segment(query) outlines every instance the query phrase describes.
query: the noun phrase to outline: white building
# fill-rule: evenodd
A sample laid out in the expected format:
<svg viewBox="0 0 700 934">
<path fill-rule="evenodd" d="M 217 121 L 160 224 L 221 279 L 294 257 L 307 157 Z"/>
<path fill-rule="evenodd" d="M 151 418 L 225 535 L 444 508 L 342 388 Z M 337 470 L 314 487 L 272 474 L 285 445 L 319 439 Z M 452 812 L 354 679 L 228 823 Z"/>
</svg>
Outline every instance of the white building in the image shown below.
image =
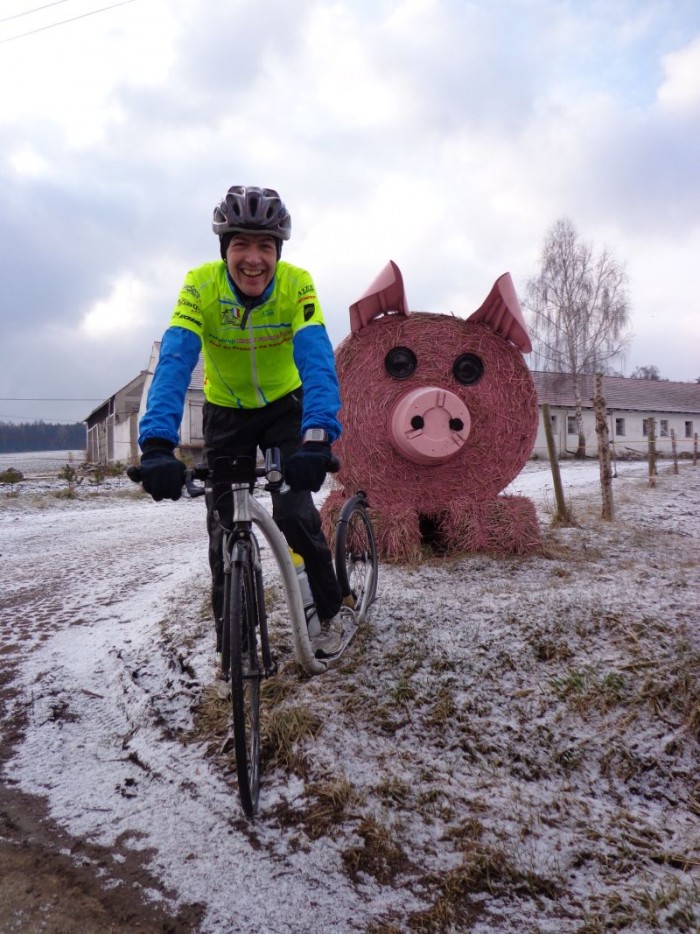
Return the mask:
<svg viewBox="0 0 700 934">
<path fill-rule="evenodd" d="M 615 456 L 646 455 L 648 447 L 648 420 L 654 417 L 657 452 L 671 454 L 672 431 L 675 435 L 678 454 L 692 455 L 700 427 L 700 383 L 677 382 L 604 376 L 603 391 L 609 418 L 609 436 Z M 160 351 L 160 342 L 154 342 L 147 369 L 95 409 L 87 418 L 87 460 L 95 464 L 136 463 L 140 454 L 137 442 L 139 421 L 145 410 L 147 397 Z M 540 406 L 549 403 L 557 450 L 560 455 L 574 454 L 578 445 L 572 377 L 567 374 L 532 372 Z M 180 432 L 180 454 L 196 460 L 203 449 L 202 412 L 204 402 L 203 385 L 203 361 L 200 357 L 187 392 Z M 593 376 L 582 376 L 583 421 L 587 455 L 595 456 L 598 447 L 593 408 Z M 543 457 L 549 456 L 541 416 L 532 454 Z"/>
<path fill-rule="evenodd" d="M 700 427 L 700 383 L 693 383 L 604 376 L 602 386 L 608 417 L 609 440 L 617 457 L 647 454 L 649 418 L 654 418 L 657 453 L 671 454 L 672 436 L 674 432 L 678 454 L 692 455 Z M 548 402 L 557 451 L 560 455 L 575 454 L 578 442 L 572 377 L 568 374 L 533 372 L 540 407 Z M 597 440 L 593 407 L 593 376 L 584 375 L 581 379 L 584 430 L 587 454 L 597 455 Z M 547 446 L 541 416 L 533 454 L 547 457 Z"/>
<path fill-rule="evenodd" d="M 138 444 L 138 424 L 145 410 L 147 397 L 160 351 L 160 342 L 154 342 L 147 368 L 131 381 L 91 412 L 87 419 L 87 462 L 104 465 L 119 462 L 127 465 L 137 463 L 140 455 Z M 202 410 L 204 401 L 203 386 L 203 362 L 200 356 L 187 392 L 183 417 L 180 429 L 181 442 L 179 451 L 184 455 L 191 454 L 195 459 L 203 447 Z"/>
</svg>

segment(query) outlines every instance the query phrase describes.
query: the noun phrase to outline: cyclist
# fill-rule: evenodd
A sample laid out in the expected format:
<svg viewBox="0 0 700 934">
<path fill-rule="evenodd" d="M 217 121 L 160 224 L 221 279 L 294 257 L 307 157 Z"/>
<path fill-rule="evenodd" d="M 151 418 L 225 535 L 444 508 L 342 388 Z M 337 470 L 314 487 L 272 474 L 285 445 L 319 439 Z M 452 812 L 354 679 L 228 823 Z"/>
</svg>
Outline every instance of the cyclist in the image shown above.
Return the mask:
<svg viewBox="0 0 700 934">
<path fill-rule="evenodd" d="M 214 209 L 212 227 L 219 239 L 221 259 L 189 270 L 163 340 L 144 414 L 140 422 L 141 474 L 144 488 L 156 500 L 180 498 L 186 466 L 175 457 L 186 392 L 201 350 L 204 358 L 204 455 L 210 468 L 217 456 L 251 456 L 270 447 L 279 447 L 285 462 L 285 477 L 292 491 L 273 495 L 273 516 L 292 549 L 304 559 L 322 628 L 313 645 L 317 656 L 331 655 L 341 647 L 341 594 L 319 515 L 309 491 L 317 492 L 323 483 L 331 460 L 331 444 L 342 431 L 337 417 L 340 401 L 334 357 L 311 274 L 280 259 L 283 241 L 290 239 L 291 217 L 275 189 L 233 186 Z M 212 584 L 212 604 L 220 643 L 223 609 L 222 531 L 213 510 L 222 508 L 221 491 L 215 488 L 207 494 L 207 523 Z"/>
</svg>

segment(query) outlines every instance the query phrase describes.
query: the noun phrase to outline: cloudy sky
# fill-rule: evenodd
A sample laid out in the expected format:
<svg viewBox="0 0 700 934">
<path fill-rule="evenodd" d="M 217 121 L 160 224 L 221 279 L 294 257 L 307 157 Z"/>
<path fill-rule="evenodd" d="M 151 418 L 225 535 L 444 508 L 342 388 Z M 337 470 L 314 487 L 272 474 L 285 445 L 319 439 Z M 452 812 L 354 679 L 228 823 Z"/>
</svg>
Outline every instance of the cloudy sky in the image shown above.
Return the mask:
<svg viewBox="0 0 700 934">
<path fill-rule="evenodd" d="M 211 2 L 198 0 L 3 0 L 0 21 L 0 205 L 1 268 L 0 418 L 80 419 L 146 367 L 151 344 L 162 336 L 186 269 L 219 255 L 210 224 L 212 206 L 231 183 L 278 187 L 293 216 L 293 234 L 284 258 L 308 268 L 315 278 L 334 345 L 348 333 L 348 308 L 390 258 L 402 268 L 410 308 L 467 315 L 477 308 L 500 273 L 510 270 L 520 295 L 537 269 L 545 233 L 558 218 L 568 215 L 582 238 L 609 249 L 628 270 L 633 342 L 622 372 L 653 363 L 667 379 L 693 380 L 700 375 L 700 4 L 695 0 L 274 0 Z"/>
</svg>

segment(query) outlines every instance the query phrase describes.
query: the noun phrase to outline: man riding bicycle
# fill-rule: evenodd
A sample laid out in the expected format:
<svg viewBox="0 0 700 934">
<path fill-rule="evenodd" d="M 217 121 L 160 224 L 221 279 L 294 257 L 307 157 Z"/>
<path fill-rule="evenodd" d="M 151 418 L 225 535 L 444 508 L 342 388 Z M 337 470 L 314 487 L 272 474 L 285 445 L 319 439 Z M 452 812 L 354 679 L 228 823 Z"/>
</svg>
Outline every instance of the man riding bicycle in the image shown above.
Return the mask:
<svg viewBox="0 0 700 934">
<path fill-rule="evenodd" d="M 201 350 L 204 357 L 204 456 L 210 468 L 218 456 L 256 456 L 257 449 L 280 448 L 285 464 L 285 476 L 291 491 L 273 494 L 273 516 L 291 548 L 304 559 L 322 629 L 312 643 L 317 656 L 333 655 L 341 646 L 341 594 L 330 553 L 311 494 L 321 488 L 332 460 L 331 445 L 342 431 L 337 417 L 340 399 L 333 352 L 311 276 L 307 271 L 280 260 L 282 243 L 291 236 L 291 217 L 276 191 L 265 188 L 233 186 L 214 209 L 212 227 L 220 242 L 221 260 L 206 263 L 188 272 L 163 340 L 144 415 L 140 422 L 141 472 L 142 484 L 155 500 L 180 498 L 186 466 L 175 457 L 186 392 Z M 214 511 L 222 507 L 224 490 L 215 487 L 207 494 L 207 523 L 212 584 L 212 604 L 219 636 L 223 611 L 222 531 Z"/>
</svg>

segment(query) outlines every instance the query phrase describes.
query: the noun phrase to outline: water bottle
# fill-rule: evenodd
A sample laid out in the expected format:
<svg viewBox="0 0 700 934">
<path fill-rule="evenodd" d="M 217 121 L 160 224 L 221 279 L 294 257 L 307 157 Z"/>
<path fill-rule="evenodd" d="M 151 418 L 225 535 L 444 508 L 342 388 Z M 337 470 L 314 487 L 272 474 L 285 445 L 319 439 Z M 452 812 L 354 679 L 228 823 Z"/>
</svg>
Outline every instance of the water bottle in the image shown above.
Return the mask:
<svg viewBox="0 0 700 934">
<path fill-rule="evenodd" d="M 290 549 L 290 553 L 295 569 L 307 623 L 307 627 L 309 634 L 312 638 L 320 633 L 321 627 L 316 608 L 314 599 L 302 557 Z"/>
</svg>

